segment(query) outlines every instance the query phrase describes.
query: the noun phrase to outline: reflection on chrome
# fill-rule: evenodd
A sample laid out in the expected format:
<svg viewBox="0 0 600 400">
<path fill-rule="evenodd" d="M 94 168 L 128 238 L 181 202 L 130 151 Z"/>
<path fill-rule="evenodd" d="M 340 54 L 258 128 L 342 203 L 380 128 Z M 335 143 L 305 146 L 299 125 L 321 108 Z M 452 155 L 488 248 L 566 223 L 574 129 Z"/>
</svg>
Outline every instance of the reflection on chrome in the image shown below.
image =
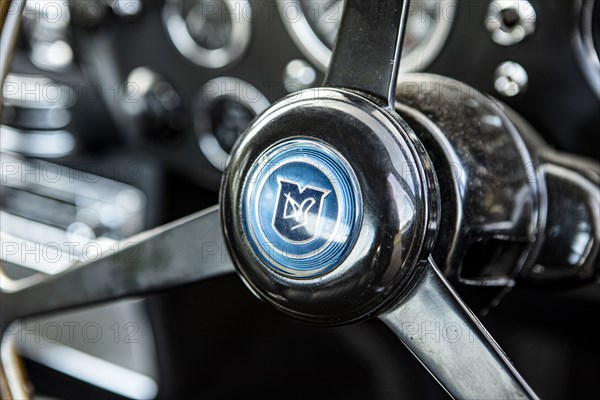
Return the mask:
<svg viewBox="0 0 600 400">
<path fill-rule="evenodd" d="M 148 376 L 73 348 L 60 343 L 47 340 L 40 340 L 33 346 L 23 346 L 18 350 L 23 355 L 55 370 L 85 382 L 131 399 L 142 400 L 154 399 L 158 392 L 158 386 L 156 381 Z"/>
<path fill-rule="evenodd" d="M 537 16 L 535 10 L 528 0 L 495 0 L 490 3 L 485 21 L 485 25 L 487 29 L 491 34 L 492 40 L 499 45 L 506 46 L 514 45 L 521 42 L 535 31 Z"/>
<path fill-rule="evenodd" d="M 176 48 L 189 60 L 200 66 L 214 69 L 221 68 L 235 61 L 243 55 L 250 41 L 251 33 L 251 8 L 247 0 L 203 0 L 191 2 L 180 0 L 167 0 L 163 10 L 163 18 L 168 34 Z"/>
<path fill-rule="evenodd" d="M 293 243 L 273 243 L 265 240 L 262 244 L 266 250 L 264 254 L 271 258 L 272 263 L 277 261 L 273 258 L 276 254 L 293 259 L 300 259 L 317 257 L 328 252 L 329 248 L 324 248 L 322 247 L 315 250 L 304 253 L 301 256 L 297 255 L 297 245 Z M 343 244 L 347 241 L 348 237 L 347 235 L 332 235 L 326 230 L 321 229 L 317 231 L 314 237 L 311 241 L 321 240 L 328 241 L 328 244 Z M 321 217 L 321 225 L 334 226 L 337 222 L 337 220 L 332 218 L 325 218 Z M 349 232 L 350 225 L 344 224 L 340 224 L 337 228 L 337 232 Z"/>
<path fill-rule="evenodd" d="M 414 204 L 415 200 L 411 198 L 404 188 L 401 187 L 399 183 L 395 180 L 393 176 L 389 176 L 387 182 L 388 180 L 389 189 L 394 193 L 393 197 L 396 203 L 394 210 L 398 214 L 400 223 L 399 232 L 401 234 L 405 233 L 412 227 L 415 217 L 415 208 Z"/>
<path fill-rule="evenodd" d="M 234 143 L 253 118 L 263 112 L 270 104 L 265 95 L 257 88 L 251 84 L 240 79 L 231 77 L 218 77 L 206 82 L 199 91 L 196 97 L 194 107 L 194 128 L 200 149 L 212 166 L 219 170 L 223 171 L 227 165 L 229 154 Z"/>
<path fill-rule="evenodd" d="M 278 0 L 278 6 L 281 17 L 289 33 L 296 44 L 310 61 L 321 71 L 325 71 L 328 67 L 334 42 L 342 16 L 344 0 Z M 457 6 L 455 0 L 415 0 L 411 2 L 400 70 L 404 72 L 419 71 L 428 67 L 438 55 L 446 41 L 453 22 Z"/>
</svg>

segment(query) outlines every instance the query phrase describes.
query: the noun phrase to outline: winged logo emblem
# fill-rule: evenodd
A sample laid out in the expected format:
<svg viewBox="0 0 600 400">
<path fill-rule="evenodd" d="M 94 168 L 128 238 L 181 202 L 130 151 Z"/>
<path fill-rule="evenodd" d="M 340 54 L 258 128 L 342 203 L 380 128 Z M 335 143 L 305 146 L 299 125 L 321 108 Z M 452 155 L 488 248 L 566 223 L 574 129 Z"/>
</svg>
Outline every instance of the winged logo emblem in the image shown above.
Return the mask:
<svg viewBox="0 0 600 400">
<path fill-rule="evenodd" d="M 302 187 L 300 183 L 280 178 L 278 180 L 279 185 L 278 196 L 275 207 L 273 222 L 273 227 L 277 233 L 287 241 L 294 242 L 305 242 L 315 237 L 318 231 L 324 200 L 330 192 L 329 190 L 310 185 Z"/>
<path fill-rule="evenodd" d="M 284 212 L 283 219 L 293 219 L 297 224 L 290 228 L 292 231 L 307 225 L 308 223 L 308 214 L 311 208 L 316 204 L 316 200 L 313 197 L 303 200 L 301 204 L 294 200 L 294 199 L 289 192 L 284 195 L 286 198 L 286 202 L 284 208 Z"/>
</svg>

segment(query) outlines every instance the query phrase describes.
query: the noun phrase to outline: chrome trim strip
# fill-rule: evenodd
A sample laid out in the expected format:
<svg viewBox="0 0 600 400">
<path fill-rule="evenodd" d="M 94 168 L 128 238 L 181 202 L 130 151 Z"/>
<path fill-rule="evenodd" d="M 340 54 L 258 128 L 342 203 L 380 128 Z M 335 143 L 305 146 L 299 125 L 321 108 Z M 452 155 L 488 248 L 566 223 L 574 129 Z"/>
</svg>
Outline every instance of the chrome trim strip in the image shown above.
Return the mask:
<svg viewBox="0 0 600 400">
<path fill-rule="evenodd" d="M 131 399 L 142 400 L 154 399 L 158 392 L 158 384 L 154 379 L 144 374 L 121 366 L 63 344 L 46 340 L 41 340 L 33 346 L 19 346 L 19 351 L 21 355 L 55 370 L 95 386 Z M 12 335 L 13 340 L 16 335 Z"/>
<path fill-rule="evenodd" d="M 4 85 L 4 80 L 8 72 L 11 62 L 13 49 L 20 30 L 21 18 L 25 4 L 25 0 L 13 0 L 8 7 L 6 18 L 4 21 L 0 21 L 0 26 L 2 30 L 0 37 L 0 87 Z M 0 104 L 0 113 L 1 115 L 2 108 Z"/>
<path fill-rule="evenodd" d="M 70 154 L 74 149 L 76 144 L 74 136 L 70 132 L 65 130 L 43 131 L 35 131 L 23 130 L 1 125 L 0 130 L 2 137 L 0 145 L 0 151 L 5 152 L 12 152 L 28 156 L 53 158 L 60 157 Z"/>
<path fill-rule="evenodd" d="M 2 342 L 0 348 L 0 363 L 4 373 L 9 393 L 1 392 L 2 399 L 15 399 L 24 400 L 31 399 L 31 394 L 28 389 L 27 380 L 23 370 L 22 363 L 16 351 L 17 344 L 15 335 L 2 335 Z M 6 331 L 13 331 L 18 329 L 18 323 L 14 323 Z"/>
<path fill-rule="evenodd" d="M 19 359 L 15 351 L 15 342 L 6 342 L 3 335 L 0 347 L 0 389 L 0 397 L 8 399 L 16 398 L 23 399 L 29 399 L 30 395 L 27 390 L 26 379 L 19 365 Z M 8 7 L 5 16 L 3 8 L 0 17 L 0 26 L 1 30 L 0 41 L 0 91 L 4 86 L 4 82 L 11 64 L 12 56 L 17 37 L 20 31 L 20 25 L 25 4 L 25 0 L 13 0 Z M 2 115 L 4 100 L 0 101 L 0 116 Z M 0 6 L 1 8 L 6 4 L 3 2 Z M 0 261 L 0 267 L 2 267 L 2 261 Z"/>
</svg>

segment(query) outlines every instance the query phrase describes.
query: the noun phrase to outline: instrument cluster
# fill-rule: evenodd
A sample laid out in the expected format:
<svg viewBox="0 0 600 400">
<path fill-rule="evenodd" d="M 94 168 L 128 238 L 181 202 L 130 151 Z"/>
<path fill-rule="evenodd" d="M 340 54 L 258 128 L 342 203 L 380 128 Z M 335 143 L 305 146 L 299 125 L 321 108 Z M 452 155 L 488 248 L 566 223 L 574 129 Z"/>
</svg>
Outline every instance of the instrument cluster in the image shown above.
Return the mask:
<svg viewBox="0 0 600 400">
<path fill-rule="evenodd" d="M 233 143 L 253 118 L 278 99 L 304 89 L 318 86 L 324 78 L 342 17 L 344 0 L 217 0 L 107 1 L 83 1 L 50 9 L 48 2 L 28 1 L 22 39 L 13 72 L 19 80 L 53 81 L 75 92 L 70 123 L 59 127 L 73 139 L 62 151 L 43 152 L 44 146 L 38 146 L 36 155 L 47 158 L 75 156 L 79 150 L 114 144 L 114 138 L 149 153 L 205 188 L 217 189 Z M 598 59 L 598 29 L 599 1 L 519 0 L 468 1 L 464 0 L 414 0 L 410 6 L 400 73 L 428 72 L 458 79 L 504 101 L 527 119 L 550 143 L 561 149 L 598 158 L 600 121 L 600 63 Z M 20 137 L 2 147 L 28 142 L 30 134 L 11 119 L 9 111 L 3 121 L 4 129 Z M 40 19 L 56 23 L 35 24 Z M 92 127 L 85 121 L 97 121 Z"/>
<path fill-rule="evenodd" d="M 600 124 L 597 111 L 600 107 L 600 68 L 598 62 L 598 28 L 595 22 L 599 7 L 595 0 L 581 0 L 571 4 L 559 1 L 498 0 L 475 2 L 452 0 L 416 0 L 411 3 L 400 72 L 432 72 L 462 80 L 499 98 L 522 114 L 556 146 L 594 156 L 598 154 L 577 145 L 584 139 L 591 140 L 591 128 Z M 344 0 L 213 1 L 199 1 L 167 0 L 162 10 L 162 20 L 171 41 L 182 56 L 210 73 L 222 71 L 207 82 L 221 82 L 217 97 L 226 97 L 225 114 L 232 116 L 228 142 L 244 129 L 244 120 L 249 121 L 270 103 L 290 93 L 318 85 L 326 72 L 342 17 Z M 213 121 L 211 110 L 224 108 L 196 101 L 193 110 L 194 130 L 202 153 L 217 170 L 222 170 L 228 151 L 219 132 L 223 130 Z M 286 54 L 275 74 L 268 77 L 260 73 L 270 63 L 277 60 L 276 53 Z M 260 102 L 247 101 L 239 92 L 245 87 L 259 94 Z M 270 37 L 267 41 L 257 32 L 264 29 Z M 200 93 L 206 93 L 206 86 L 202 86 Z M 561 48 L 559 56 L 554 49 Z M 242 74 L 236 72 L 243 67 Z"/>
</svg>

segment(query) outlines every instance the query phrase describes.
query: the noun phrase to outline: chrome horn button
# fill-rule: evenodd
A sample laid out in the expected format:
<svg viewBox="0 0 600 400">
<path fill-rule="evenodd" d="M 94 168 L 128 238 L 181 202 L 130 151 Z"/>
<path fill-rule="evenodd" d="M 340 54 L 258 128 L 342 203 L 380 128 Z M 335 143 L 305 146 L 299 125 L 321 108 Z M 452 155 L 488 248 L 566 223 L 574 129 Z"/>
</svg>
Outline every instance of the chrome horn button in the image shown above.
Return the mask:
<svg viewBox="0 0 600 400">
<path fill-rule="evenodd" d="M 312 277 L 326 273 L 341 263 L 355 242 L 362 218 L 362 198 L 355 173 L 345 159 L 333 149 L 324 143 L 315 139 L 297 138 L 280 143 L 270 148 L 260 156 L 250 171 L 243 192 L 243 205 L 242 216 L 245 232 L 258 255 L 265 264 L 277 272 L 299 278 Z"/>
<path fill-rule="evenodd" d="M 221 189 L 222 221 L 231 256 L 242 279 L 258 296 L 294 318 L 318 324 L 337 324 L 349 322 L 373 315 L 395 300 L 417 272 L 415 266 L 426 250 L 437 218 L 437 186 L 428 156 L 406 123 L 376 101 L 350 90 L 322 88 L 295 93 L 275 104 L 256 120 L 234 147 Z"/>
</svg>

